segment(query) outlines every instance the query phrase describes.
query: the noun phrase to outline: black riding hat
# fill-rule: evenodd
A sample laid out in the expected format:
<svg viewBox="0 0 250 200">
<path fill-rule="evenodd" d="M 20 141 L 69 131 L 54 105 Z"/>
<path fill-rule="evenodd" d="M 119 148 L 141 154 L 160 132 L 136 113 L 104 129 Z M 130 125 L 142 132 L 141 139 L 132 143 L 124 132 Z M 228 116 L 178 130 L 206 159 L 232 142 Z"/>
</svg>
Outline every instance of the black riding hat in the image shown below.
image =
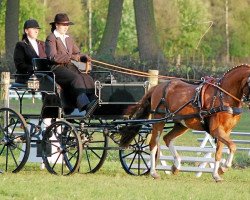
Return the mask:
<svg viewBox="0 0 250 200">
<path fill-rule="evenodd" d="M 35 19 L 30 19 L 26 21 L 25 20 L 24 27 L 22 28 L 26 29 L 30 28 L 34 28 L 41 29 L 38 23 Z"/>
</svg>

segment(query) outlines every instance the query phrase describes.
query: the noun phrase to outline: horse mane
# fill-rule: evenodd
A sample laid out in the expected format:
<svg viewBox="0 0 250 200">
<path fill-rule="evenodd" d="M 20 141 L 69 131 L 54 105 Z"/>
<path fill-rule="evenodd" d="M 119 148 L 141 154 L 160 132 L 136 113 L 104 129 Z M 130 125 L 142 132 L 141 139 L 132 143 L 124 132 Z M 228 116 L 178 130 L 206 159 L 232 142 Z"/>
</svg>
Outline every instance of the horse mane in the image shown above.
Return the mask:
<svg viewBox="0 0 250 200">
<path fill-rule="evenodd" d="M 232 69 L 228 69 L 223 75 L 222 78 L 233 71 L 237 69 L 242 67 L 246 67 L 250 68 L 250 65 L 246 64 L 242 64 L 237 66 L 230 68 Z"/>
</svg>

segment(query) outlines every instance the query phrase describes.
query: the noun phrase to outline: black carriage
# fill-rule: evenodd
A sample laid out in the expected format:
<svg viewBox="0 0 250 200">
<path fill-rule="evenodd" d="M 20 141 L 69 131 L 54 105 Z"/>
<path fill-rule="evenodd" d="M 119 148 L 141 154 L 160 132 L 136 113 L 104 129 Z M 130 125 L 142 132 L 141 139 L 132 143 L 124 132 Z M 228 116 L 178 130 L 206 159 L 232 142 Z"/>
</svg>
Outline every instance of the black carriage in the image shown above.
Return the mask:
<svg viewBox="0 0 250 200">
<path fill-rule="evenodd" d="M 15 91 L 19 98 L 20 110 L 17 112 L 9 108 L 0 108 L 0 170 L 14 172 L 20 171 L 28 160 L 31 144 L 35 145 L 37 150 L 37 156 L 42 158 L 46 168 L 50 173 L 55 174 L 69 175 L 79 171 L 86 173 L 95 172 L 101 167 L 105 160 L 108 149 L 119 150 L 119 157 L 122 165 L 126 172 L 130 174 L 139 175 L 146 174 L 149 170 L 149 164 L 144 157 L 149 155 L 146 141 L 151 128 L 150 125 L 145 124 L 135 139 L 128 148 L 123 148 L 119 147 L 119 141 L 120 137 L 119 128 L 123 120 L 127 118 L 126 111 L 129 106 L 137 103 L 148 89 L 148 82 L 136 83 L 120 83 L 99 79 L 95 80 L 95 93 L 98 99 L 97 103 L 92 106 L 88 113 L 75 113 L 68 115 L 64 114 L 64 104 L 60 90 L 55 83 L 54 74 L 50 71 L 34 71 L 34 72 L 27 84 L 12 83 L 10 89 Z M 23 114 L 22 107 L 23 99 L 25 94 L 29 93 L 33 95 L 38 92 L 42 93 L 43 104 L 40 115 Z M 48 126 L 43 128 L 44 120 L 48 120 L 52 123 Z M 109 146 L 109 139 L 113 140 L 118 146 Z M 112 78 L 111 72 L 96 72 L 96 74 L 107 74 Z M 34 64 L 41 63 L 41 60 L 36 59 Z M 35 123 L 30 119 L 37 119 Z M 143 164 L 146 169 L 141 167 Z"/>
</svg>

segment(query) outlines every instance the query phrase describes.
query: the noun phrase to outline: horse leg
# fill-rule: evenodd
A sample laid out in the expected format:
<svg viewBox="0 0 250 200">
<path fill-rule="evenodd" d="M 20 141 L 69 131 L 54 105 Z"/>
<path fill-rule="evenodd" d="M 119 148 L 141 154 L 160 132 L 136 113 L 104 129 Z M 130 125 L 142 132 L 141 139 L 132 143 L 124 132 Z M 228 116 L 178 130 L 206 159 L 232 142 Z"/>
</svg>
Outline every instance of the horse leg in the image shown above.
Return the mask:
<svg viewBox="0 0 250 200">
<path fill-rule="evenodd" d="M 165 123 L 156 123 L 158 124 L 153 124 L 152 136 L 151 137 L 149 145 L 150 146 L 151 156 L 151 160 L 150 175 L 155 179 L 161 178 L 160 177 L 156 171 L 156 159 L 159 142 L 159 139 L 162 131 L 164 127 Z M 159 152 L 158 153 L 159 155 Z"/>
<path fill-rule="evenodd" d="M 225 131 L 219 131 L 217 137 L 218 141 L 217 142 L 217 147 L 215 157 L 215 165 L 213 173 L 213 178 L 214 178 L 216 182 L 221 181 L 222 179 L 219 175 L 224 173 L 229 167 L 231 167 L 234 154 L 236 150 L 236 146 L 229 137 L 229 133 L 223 132 Z M 220 161 L 222 156 L 222 152 L 223 144 L 224 144 L 229 148 L 230 152 L 229 156 L 224 165 L 220 167 Z"/>
<path fill-rule="evenodd" d="M 172 130 L 163 137 L 163 141 L 164 140 L 166 145 L 169 149 L 174 158 L 174 163 L 172 167 L 172 172 L 175 176 L 178 173 L 181 167 L 181 159 L 178 153 L 175 148 L 173 143 L 175 138 L 185 133 L 185 132 L 189 129 L 181 124 L 175 124 Z"/>
<path fill-rule="evenodd" d="M 230 152 L 226 161 L 219 169 L 219 174 L 222 174 L 228 170 L 228 167 L 229 169 L 232 165 L 233 158 L 236 150 L 236 146 L 231 139 L 228 136 L 220 139 L 228 146 Z"/>
<path fill-rule="evenodd" d="M 220 176 L 221 173 L 219 169 L 220 169 L 220 163 L 222 155 L 223 146 L 224 146 L 222 142 L 219 140 L 217 140 L 217 143 L 215 157 L 215 164 L 214 168 L 213 173 L 212 175 L 216 182 L 222 181 L 223 180 Z"/>
</svg>

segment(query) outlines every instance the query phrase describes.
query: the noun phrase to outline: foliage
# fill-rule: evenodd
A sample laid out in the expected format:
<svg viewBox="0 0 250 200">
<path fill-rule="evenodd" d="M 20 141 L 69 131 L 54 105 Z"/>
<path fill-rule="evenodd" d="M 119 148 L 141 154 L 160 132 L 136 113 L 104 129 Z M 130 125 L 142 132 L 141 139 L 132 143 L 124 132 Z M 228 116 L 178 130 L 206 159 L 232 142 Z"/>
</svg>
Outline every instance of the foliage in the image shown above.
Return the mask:
<svg viewBox="0 0 250 200">
<path fill-rule="evenodd" d="M 154 0 L 155 16 L 157 27 L 158 38 L 165 55 L 168 61 L 168 65 L 164 68 L 160 69 L 162 73 L 175 73 L 184 77 L 199 77 L 199 74 L 206 72 L 209 74 L 223 70 L 215 68 L 225 68 L 226 47 L 225 18 L 225 0 L 167 0 Z M 46 36 L 50 33 L 50 28 L 49 23 L 53 20 L 56 13 L 61 12 L 66 12 L 75 25 L 70 27 L 69 32 L 74 38 L 84 53 L 88 51 L 88 15 L 87 0 L 61 0 L 57 1 L 39 0 L 20 0 L 19 33 L 20 39 L 23 31 L 23 24 L 26 19 L 33 18 L 37 19 L 42 28 L 39 39 L 44 40 Z M 249 0 L 243 0 L 241 1 L 228 1 L 229 11 L 229 33 L 230 57 L 231 61 L 227 67 L 233 66 L 243 62 L 250 62 L 250 57 L 249 39 L 250 37 L 250 23 L 248 19 L 250 18 L 249 8 L 250 4 Z M 125 0 L 124 2 L 122 19 L 116 53 L 117 60 L 124 58 L 122 63 L 126 66 L 130 66 L 130 59 L 134 60 L 138 58 L 138 48 L 136 33 L 133 4 L 133 0 Z M 109 0 L 96 1 L 91 0 L 93 13 L 92 18 L 92 37 L 93 55 L 98 48 L 105 26 Z M 4 65 L 5 41 L 4 36 L 6 0 L 1 0 L 0 13 L 0 49 L 1 69 Z M 141 68 L 144 64 L 137 61 L 137 68 Z M 213 25 L 208 31 L 209 21 L 213 21 Z M 173 67 L 178 66 L 176 69 Z"/>
<path fill-rule="evenodd" d="M 238 6 L 238 2 L 232 1 L 231 18 L 231 24 L 230 24 L 232 28 L 231 33 L 231 40 L 230 55 L 233 57 L 241 57 L 239 58 L 249 57 L 250 53 L 249 43 L 250 33 L 250 21 L 245 19 L 249 19 L 250 17 L 249 9 L 245 9 L 250 7 L 250 1 L 241 2 L 241 6 Z"/>
<path fill-rule="evenodd" d="M 6 0 L 4 0 L 1 2 L 0 11 L 0 27 L 5 27 L 5 18 L 6 4 Z M 0 28 L 0 39 L 1 37 L 0 44 L 0 56 L 4 54 L 5 50 L 5 42 L 4 37 L 5 39 L 5 28 Z"/>
<path fill-rule="evenodd" d="M 124 1 L 123 9 L 123 13 L 122 18 L 121 25 L 118 42 L 117 49 L 117 56 L 122 55 L 128 55 L 134 57 L 136 52 L 137 53 L 138 53 L 137 46 L 137 39 L 136 34 L 135 19 L 133 5 L 133 4 L 132 0 L 128 1 Z"/>
<path fill-rule="evenodd" d="M 92 43 L 93 50 L 92 48 L 93 53 L 95 53 L 99 46 L 105 26 L 107 16 L 108 4 L 108 0 L 104 0 L 100 1 L 93 1 L 93 15 L 92 20 L 93 18 L 92 25 Z"/>
<path fill-rule="evenodd" d="M 87 10 L 86 5 L 82 3 L 82 0 L 62 0 L 58 1 L 47 1 L 47 6 L 46 12 L 47 10 L 45 21 L 46 26 L 46 30 L 47 36 L 50 32 L 51 28 L 49 24 L 50 22 L 54 21 L 54 18 L 57 13 L 67 13 L 67 14 L 69 18 L 74 24 L 73 26 L 70 26 L 69 30 L 69 34 L 72 35 L 72 36 L 78 45 L 80 47 L 85 46 L 83 47 L 87 46 L 88 36 L 88 23 L 86 14 Z"/>
<path fill-rule="evenodd" d="M 44 5 L 39 1 L 41 0 L 35 0 L 31 1 L 20 1 L 20 5 L 19 24 L 19 33 L 20 39 L 21 39 L 23 32 L 23 25 L 26 20 L 31 19 L 36 19 L 38 22 L 41 28 L 42 28 L 39 35 L 39 39 L 44 40 L 45 36 L 45 29 L 44 16 L 46 15 L 46 11 Z"/>
</svg>

